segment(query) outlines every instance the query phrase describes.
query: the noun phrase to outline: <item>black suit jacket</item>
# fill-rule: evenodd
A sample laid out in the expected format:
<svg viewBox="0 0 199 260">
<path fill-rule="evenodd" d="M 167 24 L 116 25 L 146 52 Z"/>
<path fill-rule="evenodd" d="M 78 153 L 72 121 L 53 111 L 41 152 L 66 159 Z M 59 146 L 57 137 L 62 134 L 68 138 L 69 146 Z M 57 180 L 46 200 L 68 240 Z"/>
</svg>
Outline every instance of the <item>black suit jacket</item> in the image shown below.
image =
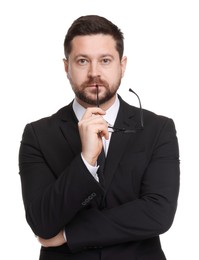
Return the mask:
<svg viewBox="0 0 199 260">
<path fill-rule="evenodd" d="M 23 197 L 27 220 L 34 233 L 39 236 L 45 238 L 53 237 L 61 230 L 65 228 L 68 243 L 62 246 L 53 248 L 41 248 L 40 260 L 81 259 L 115 259 L 123 259 L 158 260 L 165 259 L 159 240 L 159 234 L 163 233 L 169 229 L 173 221 L 176 209 L 179 186 L 179 161 L 178 144 L 174 124 L 172 120 L 162 116 L 158 116 L 151 112 L 144 110 L 144 130 L 138 133 L 130 134 L 116 133 L 112 135 L 104 171 L 105 183 L 104 188 L 93 178 L 84 164 L 81 157 L 81 143 L 78 131 L 77 120 L 70 104 L 51 116 L 29 124 L 25 128 L 20 148 L 19 161 Z M 140 124 L 139 109 L 129 105 L 120 98 L 120 107 L 115 126 L 134 129 Z"/>
</svg>

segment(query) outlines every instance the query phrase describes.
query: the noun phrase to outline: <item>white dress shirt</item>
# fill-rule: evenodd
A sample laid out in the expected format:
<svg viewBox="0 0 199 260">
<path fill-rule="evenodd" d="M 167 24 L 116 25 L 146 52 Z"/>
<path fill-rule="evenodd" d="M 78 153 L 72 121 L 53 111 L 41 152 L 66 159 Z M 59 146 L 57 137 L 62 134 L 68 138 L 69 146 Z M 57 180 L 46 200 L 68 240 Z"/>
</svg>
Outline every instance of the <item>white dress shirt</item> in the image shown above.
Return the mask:
<svg viewBox="0 0 199 260">
<path fill-rule="evenodd" d="M 112 126 L 113 126 L 115 122 L 119 109 L 120 104 L 117 94 L 116 97 L 114 104 L 107 110 L 106 109 L 106 114 L 102 117 Z M 78 103 L 76 99 L 74 99 L 73 105 L 73 109 L 76 116 L 79 121 L 81 120 L 86 110 L 85 108 Z M 82 156 L 82 158 L 85 164 L 89 171 L 96 180 L 99 181 L 98 177 L 97 172 L 99 166 L 93 166 L 88 163 Z M 108 152 L 108 149 L 112 133 L 110 131 L 109 133 L 109 138 L 107 141 L 103 136 L 103 139 L 102 137 L 105 154 L 106 156 Z"/>
</svg>

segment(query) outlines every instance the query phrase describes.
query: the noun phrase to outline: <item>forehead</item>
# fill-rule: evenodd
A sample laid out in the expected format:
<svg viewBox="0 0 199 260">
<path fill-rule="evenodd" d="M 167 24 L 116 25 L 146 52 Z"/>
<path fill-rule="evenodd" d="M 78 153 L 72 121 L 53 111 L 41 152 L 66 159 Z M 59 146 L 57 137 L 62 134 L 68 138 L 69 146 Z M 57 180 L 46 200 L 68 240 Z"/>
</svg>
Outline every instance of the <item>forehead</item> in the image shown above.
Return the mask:
<svg viewBox="0 0 199 260">
<path fill-rule="evenodd" d="M 74 37 L 71 43 L 72 43 L 72 50 L 70 55 L 88 55 L 86 56 L 93 55 L 119 55 L 116 48 L 116 42 L 112 36 L 111 35 L 97 34 L 98 35 L 94 35 L 78 36 Z"/>
</svg>

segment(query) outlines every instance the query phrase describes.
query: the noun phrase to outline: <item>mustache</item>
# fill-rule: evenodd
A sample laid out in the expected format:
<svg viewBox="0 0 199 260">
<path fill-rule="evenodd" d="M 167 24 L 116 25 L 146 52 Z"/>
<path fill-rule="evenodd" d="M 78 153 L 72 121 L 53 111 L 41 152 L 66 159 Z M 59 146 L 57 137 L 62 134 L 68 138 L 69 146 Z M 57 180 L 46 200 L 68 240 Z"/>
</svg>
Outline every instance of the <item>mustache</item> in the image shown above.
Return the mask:
<svg viewBox="0 0 199 260">
<path fill-rule="evenodd" d="M 108 81 L 107 83 L 106 81 L 101 79 L 97 77 L 93 78 L 90 78 L 82 84 L 82 87 L 87 87 L 89 85 L 102 85 L 106 87 L 108 87 L 109 83 L 108 85 Z"/>
</svg>

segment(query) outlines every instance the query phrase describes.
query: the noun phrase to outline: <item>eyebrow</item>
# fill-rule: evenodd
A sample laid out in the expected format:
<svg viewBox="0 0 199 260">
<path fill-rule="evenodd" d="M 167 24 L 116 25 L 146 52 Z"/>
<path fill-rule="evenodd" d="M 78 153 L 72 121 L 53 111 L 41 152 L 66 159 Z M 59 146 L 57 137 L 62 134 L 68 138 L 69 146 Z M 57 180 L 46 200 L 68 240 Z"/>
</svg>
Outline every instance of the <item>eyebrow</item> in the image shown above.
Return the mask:
<svg viewBox="0 0 199 260">
<path fill-rule="evenodd" d="M 80 57 L 85 58 L 89 58 L 89 55 L 83 54 L 79 54 L 75 56 L 75 60 L 76 59 Z M 114 56 L 110 54 L 103 54 L 99 56 L 101 57 L 99 58 L 110 57 L 113 59 L 114 59 Z"/>
</svg>

